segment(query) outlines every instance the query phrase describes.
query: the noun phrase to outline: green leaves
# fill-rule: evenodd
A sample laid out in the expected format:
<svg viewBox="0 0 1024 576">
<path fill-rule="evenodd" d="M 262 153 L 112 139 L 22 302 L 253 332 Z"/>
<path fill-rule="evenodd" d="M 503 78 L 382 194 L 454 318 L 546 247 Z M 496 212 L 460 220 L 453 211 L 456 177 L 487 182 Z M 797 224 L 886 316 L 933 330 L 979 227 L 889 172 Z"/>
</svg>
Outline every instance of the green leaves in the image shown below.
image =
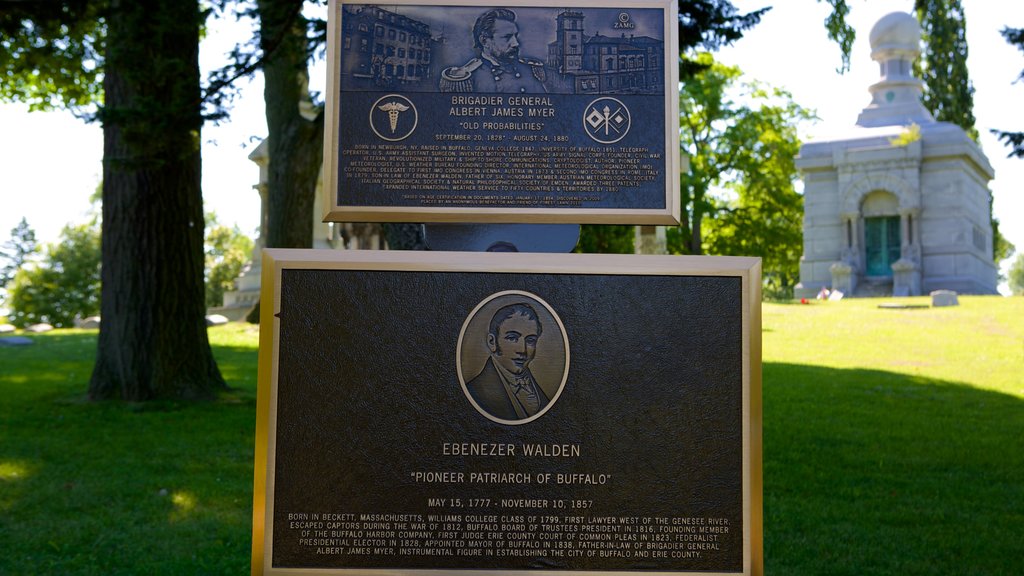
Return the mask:
<svg viewBox="0 0 1024 576">
<path fill-rule="evenodd" d="M 856 32 L 846 21 L 846 17 L 851 10 L 845 0 L 824 0 L 832 6 L 833 10 L 825 21 L 825 25 L 828 32 L 828 38 L 836 42 L 840 47 L 842 55 L 842 65 L 837 71 L 842 74 L 850 69 L 850 55 L 856 36 Z"/>
<path fill-rule="evenodd" d="M 222 306 L 224 292 L 234 289 L 234 280 L 238 278 L 243 268 L 248 261 L 253 251 L 253 241 L 241 232 L 237 226 L 229 227 L 218 224 L 214 215 L 208 214 L 206 218 L 208 222 L 204 244 L 206 287 L 206 307 Z"/>
<path fill-rule="evenodd" d="M 57 327 L 72 327 L 76 317 L 82 318 L 99 314 L 100 294 L 100 229 L 93 223 L 65 226 L 58 242 L 47 246 L 42 261 L 35 265 L 22 266 L 15 276 L 10 289 L 8 304 L 11 309 L 10 322 L 20 327 L 44 321 Z"/>
<path fill-rule="evenodd" d="M 67 109 L 78 115 L 91 118 L 102 95 L 102 67 L 105 44 L 104 3 L 85 0 L 63 2 L 24 2 L 6 3 L 0 13 L 0 91 L 0 100 L 24 102 L 33 110 Z"/>
<path fill-rule="evenodd" d="M 923 51 L 920 61 L 915 64 L 915 70 L 926 84 L 922 102 L 937 120 L 953 123 L 961 127 L 976 141 L 978 137 L 973 112 L 973 100 L 974 88 L 968 74 L 967 65 L 968 48 L 965 35 L 966 23 L 963 9 L 959 0 L 915 0 L 915 11 L 923 33 Z"/>
<path fill-rule="evenodd" d="M 1020 253 L 1009 269 L 1008 280 L 1009 288 L 1014 295 L 1024 295 L 1024 253 Z"/>
<path fill-rule="evenodd" d="M 4 264 L 0 271 L 0 289 L 12 281 L 18 270 L 23 267 L 38 250 L 35 232 L 23 217 L 17 226 L 11 230 L 11 238 L 0 247 L 0 258 L 4 259 Z"/>
<path fill-rule="evenodd" d="M 690 156 L 690 172 L 682 175 L 681 200 L 686 220 L 685 224 L 668 232 L 669 250 L 674 253 L 760 256 L 764 259 L 763 270 L 767 288 L 786 290 L 798 279 L 798 264 L 802 248 L 802 198 L 794 189 L 797 172 L 794 161 L 799 151 L 797 123 L 815 118 L 813 113 L 794 103 L 788 92 L 754 81 L 743 82 L 740 69 L 715 62 L 710 54 L 700 54 L 694 59 L 705 69 L 683 84 L 680 99 L 680 130 L 682 146 Z"/>
<path fill-rule="evenodd" d="M 995 130 L 991 130 L 1010 150 L 1008 157 L 1024 158 L 1024 131 L 1018 132 L 1014 132 Z M 1008 43 L 1016 46 L 1022 51 L 1024 51 L 1024 29 L 1017 29 L 1004 27 L 1001 33 Z M 1024 71 L 1022 71 L 1016 80 L 1024 80 Z"/>
</svg>

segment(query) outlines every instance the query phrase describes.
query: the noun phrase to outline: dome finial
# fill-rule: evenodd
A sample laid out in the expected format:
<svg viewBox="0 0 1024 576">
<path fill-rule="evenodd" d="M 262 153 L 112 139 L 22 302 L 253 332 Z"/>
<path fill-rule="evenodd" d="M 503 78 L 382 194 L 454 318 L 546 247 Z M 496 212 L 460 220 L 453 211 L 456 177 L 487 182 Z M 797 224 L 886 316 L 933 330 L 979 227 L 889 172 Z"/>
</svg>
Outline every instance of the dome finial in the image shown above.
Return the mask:
<svg viewBox="0 0 1024 576">
<path fill-rule="evenodd" d="M 893 12 L 882 17 L 870 31 L 871 58 L 880 64 L 880 80 L 868 88 L 873 98 L 871 104 L 863 110 L 858 118 L 857 125 L 868 127 L 931 123 L 935 120 L 921 102 L 923 83 L 913 75 L 913 62 L 920 54 L 921 28 L 914 16 L 903 12 Z"/>
<path fill-rule="evenodd" d="M 895 52 L 912 53 L 914 58 L 920 54 L 920 43 L 922 32 L 919 24 L 912 14 L 901 12 L 893 12 L 882 17 L 871 29 L 869 39 L 872 51 L 872 58 L 878 60 L 875 54 L 885 52 Z"/>
</svg>

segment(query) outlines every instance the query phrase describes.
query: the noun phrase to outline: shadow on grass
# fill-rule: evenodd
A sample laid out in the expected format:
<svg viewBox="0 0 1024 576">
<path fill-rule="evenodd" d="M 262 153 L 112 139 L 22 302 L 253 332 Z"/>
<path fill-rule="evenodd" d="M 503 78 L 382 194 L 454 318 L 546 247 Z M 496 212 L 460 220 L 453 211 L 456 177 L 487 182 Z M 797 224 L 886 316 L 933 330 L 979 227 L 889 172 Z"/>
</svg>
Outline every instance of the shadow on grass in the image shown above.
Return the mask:
<svg viewBox="0 0 1024 576">
<path fill-rule="evenodd" d="M 765 555 L 768 575 L 957 574 L 1018 574 L 1020 565 L 1020 527 L 1024 525 L 1024 400 L 951 382 L 878 371 L 767 363 L 764 367 Z M 125 404 L 66 402 L 66 397 L 83 394 L 91 369 L 96 333 L 47 335 L 35 346 L 0 351 L 0 526 L 4 553 L 0 555 L 0 574 L 241 574 L 249 569 L 256 351 L 247 346 L 214 346 L 222 371 L 236 389 L 224 401 L 180 405 L 168 410 L 134 410 Z"/>
<path fill-rule="evenodd" d="M 1021 398 L 951 382 L 881 371 L 769 363 L 764 365 L 764 457 L 766 573 L 787 575 L 940 574 L 1019 574 L 1021 528 L 1024 524 L 1024 456 L 1024 402 Z"/>
<path fill-rule="evenodd" d="M 250 540 L 255 412 L 256 348 L 243 346 L 213 346 L 221 370 L 232 389 L 213 402 L 95 403 L 84 401 L 95 353 L 96 331 L 41 335 L 32 346 L 0 349 L 0 386 L 5 398 L 0 404 L 0 524 L 4 553 L 0 555 L 0 574 L 239 574 L 248 572 Z"/>
</svg>

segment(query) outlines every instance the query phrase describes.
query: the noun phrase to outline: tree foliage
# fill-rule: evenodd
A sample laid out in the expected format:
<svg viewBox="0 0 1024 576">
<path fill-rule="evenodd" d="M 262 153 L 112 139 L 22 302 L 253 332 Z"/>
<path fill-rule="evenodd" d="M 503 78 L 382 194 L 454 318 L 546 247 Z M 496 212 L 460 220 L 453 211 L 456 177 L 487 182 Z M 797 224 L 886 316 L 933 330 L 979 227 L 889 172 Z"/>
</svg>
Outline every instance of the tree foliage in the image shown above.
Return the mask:
<svg viewBox="0 0 1024 576">
<path fill-rule="evenodd" d="M 58 242 L 47 246 L 41 261 L 35 265 L 22 267 L 15 276 L 9 295 L 10 321 L 20 327 L 43 322 L 59 327 L 73 327 L 75 317 L 83 318 L 100 314 L 100 229 L 94 222 L 72 226 L 65 226 Z"/>
<path fill-rule="evenodd" d="M 1010 267 L 1008 275 L 1008 284 L 1013 295 L 1024 295 L 1024 252 L 1018 254 L 1017 258 Z"/>
<path fill-rule="evenodd" d="M 107 3 L 94 0 L 74 0 L 31 2 L 12 0 L 0 0 L 0 79 L 0 100 L 27 103 L 32 111 L 65 108 L 81 115 L 88 115 L 96 110 L 94 104 L 101 100 L 102 55 L 105 50 L 105 33 L 104 18 Z"/>
<path fill-rule="evenodd" d="M 11 231 L 11 238 L 0 247 L 0 259 L 4 259 L 4 264 L 0 271 L 0 288 L 4 287 L 12 281 L 15 275 L 38 250 L 35 232 L 29 225 L 24 216 L 20 221 Z"/>
<path fill-rule="evenodd" d="M 761 18 L 771 8 L 763 8 L 743 15 L 729 0 L 680 0 L 678 4 L 678 30 L 680 54 L 680 79 L 684 82 L 703 69 L 704 65 L 691 57 L 696 50 L 715 51 L 740 39 L 746 31 L 758 24 Z"/>
<path fill-rule="evenodd" d="M 209 214 L 206 219 L 205 254 L 206 307 L 222 306 L 224 292 L 234 288 L 234 280 L 239 277 L 244 266 L 251 256 L 253 249 L 253 241 L 239 230 L 238 226 L 230 227 L 219 224 L 214 214 Z"/>
<path fill-rule="evenodd" d="M 850 67 L 850 56 L 857 32 L 847 23 L 846 18 L 850 12 L 850 8 L 846 0 L 825 0 L 833 8 L 824 23 L 828 34 L 828 38 L 839 45 L 841 53 L 841 65 L 837 70 L 841 73 L 848 71 Z M 818 0 L 819 4 L 824 0 Z"/>
<path fill-rule="evenodd" d="M 681 199 L 684 215 L 684 224 L 668 231 L 669 250 L 673 253 L 696 254 L 756 255 L 764 258 L 763 269 L 767 288 L 784 291 L 796 282 L 802 238 L 802 199 L 793 186 L 798 176 L 794 160 L 800 148 L 795 126 L 799 121 L 813 119 L 813 114 L 794 103 L 788 93 L 756 83 L 742 83 L 740 69 L 715 62 L 708 53 L 697 57 L 707 67 L 684 85 L 680 99 L 682 145 L 690 156 L 691 170 L 682 176 Z"/>
<path fill-rule="evenodd" d="M 915 13 L 922 29 L 923 47 L 921 58 L 915 64 L 915 71 L 925 84 L 922 102 L 937 120 L 952 123 L 961 127 L 976 141 L 978 137 L 973 110 L 973 95 L 975 91 L 967 70 L 968 47 L 966 37 L 966 21 L 960 0 L 915 0 Z"/>
<path fill-rule="evenodd" d="M 794 188 L 798 173 L 795 163 L 800 145 L 794 120 L 811 118 L 811 113 L 791 102 L 789 94 L 778 90 L 768 91 L 755 87 L 755 97 L 766 99 L 752 118 L 753 129 L 761 133 L 739 178 L 727 186 L 733 195 L 724 201 L 721 209 L 709 221 L 706 245 L 708 253 L 728 255 L 753 255 L 761 257 L 765 296 L 777 298 L 790 298 L 793 287 L 799 279 L 799 262 L 802 252 L 803 197 Z"/>
<path fill-rule="evenodd" d="M 996 130 L 991 130 L 1010 150 L 1009 157 L 1024 158 L 1024 131 L 1015 132 Z M 1015 46 L 1024 52 L 1024 28 L 1013 28 L 1005 27 L 1001 32 L 1006 41 L 1010 44 Z M 1024 81 L 1024 70 L 1018 76 L 1017 81 Z"/>
<path fill-rule="evenodd" d="M 574 251 L 580 253 L 631 254 L 635 252 L 635 227 L 626 225 L 582 225 L 580 233 L 580 238 Z"/>
</svg>

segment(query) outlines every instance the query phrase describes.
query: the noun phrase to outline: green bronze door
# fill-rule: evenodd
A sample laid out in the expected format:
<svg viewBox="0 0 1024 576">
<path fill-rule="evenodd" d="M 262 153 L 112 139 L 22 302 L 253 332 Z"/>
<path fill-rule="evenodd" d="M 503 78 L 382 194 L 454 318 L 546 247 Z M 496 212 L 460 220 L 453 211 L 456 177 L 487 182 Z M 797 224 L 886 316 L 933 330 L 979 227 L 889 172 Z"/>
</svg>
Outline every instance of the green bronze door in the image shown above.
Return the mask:
<svg viewBox="0 0 1024 576">
<path fill-rule="evenodd" d="M 865 218 L 865 238 L 866 276 L 892 276 L 891 264 L 900 257 L 900 220 L 898 216 L 882 217 Z"/>
</svg>

